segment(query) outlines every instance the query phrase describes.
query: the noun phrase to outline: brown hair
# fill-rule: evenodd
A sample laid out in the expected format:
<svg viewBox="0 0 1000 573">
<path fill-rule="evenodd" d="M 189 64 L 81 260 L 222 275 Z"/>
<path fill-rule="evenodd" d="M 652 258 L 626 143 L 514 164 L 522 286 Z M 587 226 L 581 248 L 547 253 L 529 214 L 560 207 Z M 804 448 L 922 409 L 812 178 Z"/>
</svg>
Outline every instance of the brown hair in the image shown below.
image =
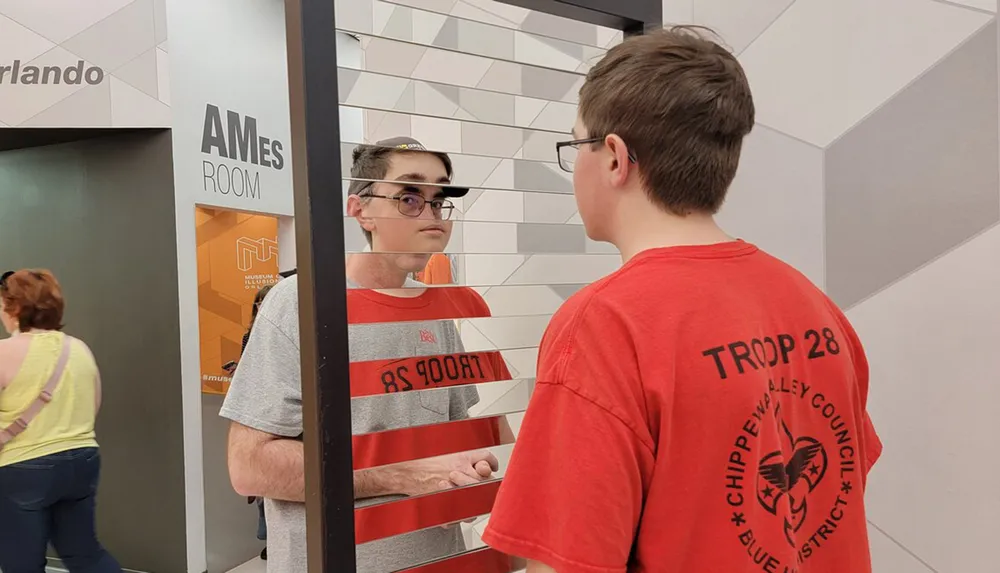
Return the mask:
<svg viewBox="0 0 1000 573">
<path fill-rule="evenodd" d="M 447 154 L 422 150 L 414 150 L 410 151 L 392 147 L 379 145 L 361 144 L 353 149 L 351 174 L 352 180 L 349 186 L 349 195 L 360 195 L 364 192 L 371 192 L 372 182 L 368 181 L 360 181 L 356 179 L 383 180 L 390 169 L 391 159 L 394 154 L 415 153 L 430 153 L 441 160 L 445 167 L 449 179 L 453 174 L 453 168 L 450 158 Z M 372 243 L 372 236 L 369 231 L 361 229 L 369 245 Z"/>
<path fill-rule="evenodd" d="M 698 27 L 674 27 L 631 38 L 612 48 L 598 64 L 590 70 L 580 92 L 580 115 L 592 138 L 619 135 L 637 160 L 639 173 L 652 200 L 672 214 L 717 213 L 736 172 L 743 139 L 753 128 L 755 112 L 750 87 L 741 65 L 725 48 L 701 35 Z"/>
<path fill-rule="evenodd" d="M 19 331 L 25 332 L 32 329 L 53 330 L 61 330 L 63 326 L 62 321 L 65 304 L 60 285 L 52 273 L 46 270 L 19 270 L 7 276 L 0 287 L 0 297 L 3 301 L 5 312 L 17 319 Z"/>
</svg>

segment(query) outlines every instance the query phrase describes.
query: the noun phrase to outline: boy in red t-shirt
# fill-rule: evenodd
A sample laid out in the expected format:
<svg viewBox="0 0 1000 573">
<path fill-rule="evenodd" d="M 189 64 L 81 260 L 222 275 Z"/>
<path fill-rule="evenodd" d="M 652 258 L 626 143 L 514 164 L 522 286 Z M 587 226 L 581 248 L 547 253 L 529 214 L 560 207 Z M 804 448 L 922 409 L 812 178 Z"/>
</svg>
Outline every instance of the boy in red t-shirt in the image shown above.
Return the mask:
<svg viewBox="0 0 1000 573">
<path fill-rule="evenodd" d="M 787 573 L 870 573 L 871 567 L 863 496 L 868 472 L 882 450 L 867 413 L 868 369 L 862 345 L 841 311 L 800 273 L 752 245 L 727 236 L 713 221 L 737 169 L 742 141 L 754 124 L 754 106 L 748 82 L 737 60 L 724 48 L 685 29 L 673 29 L 625 40 L 591 70 L 580 92 L 580 110 L 572 141 L 557 144 L 561 166 L 574 174 L 575 197 L 589 237 L 618 246 L 625 266 L 580 292 L 559 309 L 542 341 L 535 391 L 484 539 L 494 548 L 529 560 L 528 572 Z"/>
</svg>

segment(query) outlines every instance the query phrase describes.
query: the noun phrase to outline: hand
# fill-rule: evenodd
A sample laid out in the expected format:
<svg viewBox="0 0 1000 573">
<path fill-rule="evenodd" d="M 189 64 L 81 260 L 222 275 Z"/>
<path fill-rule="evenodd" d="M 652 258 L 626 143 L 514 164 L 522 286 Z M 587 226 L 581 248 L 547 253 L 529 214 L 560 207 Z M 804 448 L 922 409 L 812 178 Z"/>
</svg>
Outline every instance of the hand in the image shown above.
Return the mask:
<svg viewBox="0 0 1000 573">
<path fill-rule="evenodd" d="M 480 482 L 491 477 L 494 472 L 499 470 L 499 463 L 496 457 L 488 451 L 465 452 L 399 464 L 397 468 L 402 475 L 402 493 L 412 496 L 430 493 L 457 486 L 468 485 Z"/>
</svg>

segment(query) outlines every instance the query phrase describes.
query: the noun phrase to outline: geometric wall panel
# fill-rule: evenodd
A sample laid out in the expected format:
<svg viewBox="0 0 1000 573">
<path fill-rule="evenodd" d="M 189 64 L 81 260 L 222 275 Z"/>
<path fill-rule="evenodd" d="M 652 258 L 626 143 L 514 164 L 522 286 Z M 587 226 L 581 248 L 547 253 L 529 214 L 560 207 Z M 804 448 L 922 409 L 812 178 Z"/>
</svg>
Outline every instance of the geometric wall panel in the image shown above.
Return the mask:
<svg viewBox="0 0 1000 573">
<path fill-rule="evenodd" d="M 826 176 L 827 289 L 837 303 L 847 308 L 940 255 L 1000 220 L 998 125 L 997 31 L 994 24 L 980 32 L 838 141 L 827 151 Z"/>
<path fill-rule="evenodd" d="M 15 55 L 24 63 L 32 60 L 52 48 L 55 44 L 14 20 L 3 15 L 2 8 L 0 8 L 0 62 L 8 66 L 13 58 L 8 55 Z"/>
<path fill-rule="evenodd" d="M 872 557 L 872 571 L 876 573 L 935 573 L 934 571 L 876 527 L 869 525 L 868 531 Z"/>
<path fill-rule="evenodd" d="M 146 94 L 125 82 L 115 77 L 110 77 L 111 97 L 112 127 L 142 127 L 152 125 L 170 125 L 170 108 L 158 100 L 151 98 Z"/>
<path fill-rule="evenodd" d="M 114 75 L 120 79 L 127 82 L 144 93 L 154 98 L 158 97 L 158 83 L 157 50 L 153 48 L 136 57 L 116 70 Z"/>
<path fill-rule="evenodd" d="M 43 36 L 56 44 L 60 44 L 130 4 L 132 0 L 88 0 L 84 1 L 72 0 L 0 0 L 0 14 L 4 14 L 29 29 Z"/>
<path fill-rule="evenodd" d="M 62 43 L 65 49 L 80 56 L 84 59 L 109 70 L 114 70 L 156 46 L 155 19 L 153 0 L 136 0 L 118 11 Z"/>
<path fill-rule="evenodd" d="M 719 223 L 731 235 L 743 238 L 795 267 L 821 288 L 824 283 L 824 267 L 822 255 L 824 246 L 823 201 L 823 151 L 809 144 L 782 134 L 758 124 L 744 141 L 739 168 L 718 218 Z"/>
<path fill-rule="evenodd" d="M 993 573 L 998 570 L 995 555 L 996 516 L 1000 514 L 1000 496 L 994 494 L 1000 465 L 1000 418 L 994 413 L 1000 400 L 1000 385 L 996 384 L 1000 338 L 1000 274 L 1000 226 L 995 226 L 851 309 L 847 314 L 864 344 L 870 365 L 871 391 L 868 408 L 884 445 L 884 455 L 872 471 L 866 498 L 868 519 L 939 573 Z M 896 563 L 876 573 L 917 571 L 908 558 L 900 555 Z M 879 558 L 895 559 L 892 553 Z"/>
<path fill-rule="evenodd" d="M 558 31 L 558 38 L 581 45 L 603 47 L 608 45 L 606 41 L 602 45 L 598 36 L 599 27 L 576 21 L 571 21 L 537 11 L 530 11 L 521 24 L 520 29 L 526 32 L 536 33 L 543 36 L 551 36 L 553 30 Z"/>
<path fill-rule="evenodd" d="M 12 126 L 16 126 L 40 113 L 46 109 L 87 86 L 85 82 L 80 84 L 38 85 L 13 84 L 6 82 L 0 85 L 0 121 Z M 59 47 L 54 47 L 36 58 L 29 60 L 22 60 L 21 67 L 33 66 L 42 69 L 46 67 L 57 67 L 64 70 L 77 65 L 81 58 Z M 85 61 L 84 68 L 91 64 Z"/>
<path fill-rule="evenodd" d="M 169 127 L 169 83 L 167 54 L 166 0 L 0 0 L 0 66 L 12 66 L 18 61 L 21 73 L 16 84 L 9 76 L 0 80 L 0 122 L 8 127 Z M 34 80 L 30 79 L 29 65 L 45 70 Z M 114 110 L 116 104 L 128 107 Z M 83 70 L 77 69 L 82 60 Z"/>
<path fill-rule="evenodd" d="M 592 45 L 552 38 L 550 34 L 541 35 L 531 34 L 524 31 L 449 15 L 444 15 L 380 0 L 356 0 L 340 7 L 338 13 L 348 17 L 337 22 L 339 28 L 348 32 L 411 42 L 422 45 L 459 51 L 468 54 L 574 71 L 589 67 L 589 63 L 604 54 L 605 50 Z M 588 40 L 596 41 L 596 26 L 581 25 L 590 32 Z M 578 23 L 569 30 L 577 33 L 582 29 Z M 549 21 L 557 19 L 548 16 Z M 368 69 L 373 67 L 366 62 Z"/>
<path fill-rule="evenodd" d="M 740 56 L 753 89 L 759 122 L 824 148 L 885 102 L 990 21 L 993 16 L 967 8 L 930 0 L 797 0 L 755 41 Z M 696 0 L 695 13 L 702 1 Z"/>
<path fill-rule="evenodd" d="M 710 28 L 721 36 L 732 52 L 739 54 L 773 22 L 786 9 L 792 4 L 793 0 L 699 0 L 693 7 L 693 22 Z"/>
<path fill-rule="evenodd" d="M 63 99 L 48 107 L 36 115 L 19 124 L 24 127 L 47 127 L 51 126 L 74 127 L 85 127 L 95 125 L 111 125 L 111 110 L 108 104 L 111 98 L 111 85 L 109 81 L 95 86 L 86 86 Z M 81 108 L 91 110 L 90 114 L 85 115 L 80 113 Z"/>
<path fill-rule="evenodd" d="M 967 6 L 971 8 L 993 13 L 996 13 L 997 9 L 997 2 L 994 0 L 949 0 L 955 4 Z"/>
<path fill-rule="evenodd" d="M 669 23 L 710 25 L 737 51 L 753 90 L 758 122 L 745 144 L 739 170 L 719 219 L 724 228 L 784 259 L 818 283 L 846 310 L 864 345 L 870 368 L 869 411 L 886 448 L 874 470 L 865 496 L 874 573 L 996 573 L 996 515 L 1000 514 L 1000 497 L 992 494 L 1000 467 L 1000 419 L 993 412 L 1000 396 L 995 380 L 1000 363 L 1000 171 L 996 0 L 759 0 L 663 0 L 664 16 Z M 775 8 L 789 5 L 775 20 Z M 757 38 L 739 52 L 748 37 Z"/>
</svg>

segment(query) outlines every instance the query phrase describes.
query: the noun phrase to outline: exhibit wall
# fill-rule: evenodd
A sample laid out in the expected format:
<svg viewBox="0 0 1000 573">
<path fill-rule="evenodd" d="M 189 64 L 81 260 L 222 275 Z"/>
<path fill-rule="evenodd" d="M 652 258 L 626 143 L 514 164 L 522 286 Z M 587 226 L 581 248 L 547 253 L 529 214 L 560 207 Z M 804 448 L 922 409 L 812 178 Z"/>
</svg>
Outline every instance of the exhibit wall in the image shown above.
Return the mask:
<svg viewBox="0 0 1000 573">
<path fill-rule="evenodd" d="M 60 281 L 66 300 L 65 331 L 85 341 L 92 349 L 102 374 L 103 402 L 96 430 L 102 453 L 102 478 L 98 495 L 98 526 L 101 539 L 128 570 L 174 572 L 186 570 L 183 471 L 186 461 L 182 441 L 182 418 L 173 183 L 170 134 L 163 130 L 145 130 L 75 143 L 0 152 L 0 261 L 8 268 L 50 268 Z"/>
<path fill-rule="evenodd" d="M 0 127 L 94 127 L 170 127 L 169 82 L 166 7 L 167 0 L 105 0 L 90 2 L 58 0 L 8 0 L 0 3 Z"/>
<path fill-rule="evenodd" d="M 226 438 L 229 425 L 218 417 L 223 396 L 202 395 L 199 329 L 199 301 L 196 250 L 196 209 L 198 205 L 281 215 L 292 215 L 291 173 L 288 158 L 289 127 L 286 50 L 282 3 L 267 0 L 210 2 L 194 0 L 172 0 L 167 3 L 168 22 L 174 39 L 170 46 L 170 69 L 173 85 L 172 104 L 179 291 L 181 331 L 181 364 L 184 393 L 185 444 L 185 485 L 188 522 L 188 571 L 225 571 L 254 556 L 262 544 L 256 540 L 256 509 L 232 490 L 226 467 Z"/>
<path fill-rule="evenodd" d="M 993 0 L 878 0 L 772 0 L 752 3 L 723 0 L 664 0 L 665 21 L 706 25 L 717 30 L 743 62 L 754 92 L 758 123 L 746 142 L 739 173 L 720 219 L 728 230 L 760 245 L 799 268 L 846 309 L 868 352 L 871 369 L 870 411 L 885 445 L 885 454 L 874 470 L 867 497 L 875 571 L 987 573 L 996 569 L 991 550 L 1000 497 L 981 494 L 993 488 L 992 476 L 1000 467 L 990 453 L 1000 448 L 1000 420 L 991 411 L 1000 398 L 995 379 L 1000 331 L 1000 201 L 998 139 L 997 3 Z M 961 460 L 978 460 L 971 472 Z"/>
<path fill-rule="evenodd" d="M 229 0 L 213 2 L 194 0 L 169 0 L 166 12 L 171 31 L 170 70 L 174 88 L 172 98 L 179 290 L 185 427 L 185 484 L 188 527 L 188 571 L 225 572 L 255 556 L 263 546 L 256 538 L 256 509 L 233 491 L 226 466 L 226 445 L 229 423 L 218 415 L 224 396 L 202 394 L 199 330 L 199 283 L 197 273 L 196 208 L 207 207 L 278 216 L 278 270 L 295 268 L 295 256 L 286 44 L 283 2 L 268 0 Z M 345 36 L 339 39 L 338 58 L 351 62 L 361 61 L 358 40 Z M 360 139 L 361 113 L 345 110 L 342 118 L 344 131 Z"/>
</svg>

